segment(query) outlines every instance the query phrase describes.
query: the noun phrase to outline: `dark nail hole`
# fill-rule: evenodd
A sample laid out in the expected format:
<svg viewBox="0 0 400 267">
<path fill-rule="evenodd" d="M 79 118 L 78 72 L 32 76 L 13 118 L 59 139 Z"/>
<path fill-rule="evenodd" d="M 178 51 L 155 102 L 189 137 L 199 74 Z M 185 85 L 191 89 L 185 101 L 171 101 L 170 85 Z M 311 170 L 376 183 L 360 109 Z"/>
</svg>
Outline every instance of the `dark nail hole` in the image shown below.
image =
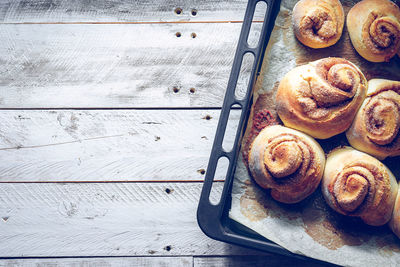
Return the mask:
<svg viewBox="0 0 400 267">
<path fill-rule="evenodd" d="M 166 187 L 165 192 L 168 194 L 172 193 L 173 190 L 172 190 L 168 188 L 167 189 Z"/>
<path fill-rule="evenodd" d="M 197 10 L 196 9 L 192 9 L 191 14 L 192 16 L 196 16 L 197 14 Z"/>
<path fill-rule="evenodd" d="M 171 246 L 167 245 L 169 246 L 167 246 L 164 248 L 166 251 L 170 251 L 171 250 Z"/>
<path fill-rule="evenodd" d="M 196 33 L 191 33 L 191 36 L 192 38 L 196 38 L 197 34 L 196 36 Z"/>
<path fill-rule="evenodd" d="M 155 136 L 155 141 L 159 141 L 161 138 L 159 136 Z"/>
<path fill-rule="evenodd" d="M 182 13 L 182 9 L 181 8 L 177 8 L 173 11 L 178 15 L 180 15 Z"/>
<path fill-rule="evenodd" d="M 205 174 L 205 170 L 203 169 L 199 169 L 198 172 L 203 175 Z"/>
<path fill-rule="evenodd" d="M 176 34 L 176 37 L 181 37 L 181 33 L 180 32 L 176 32 L 175 36 Z"/>
<path fill-rule="evenodd" d="M 211 116 L 209 115 L 207 115 L 204 117 L 206 120 L 210 120 L 211 118 Z"/>
<path fill-rule="evenodd" d="M 195 93 L 195 88 L 190 88 L 190 93 Z"/>
<path fill-rule="evenodd" d="M 173 91 L 174 93 L 178 93 L 179 92 L 179 88 L 177 87 L 173 87 Z"/>
</svg>

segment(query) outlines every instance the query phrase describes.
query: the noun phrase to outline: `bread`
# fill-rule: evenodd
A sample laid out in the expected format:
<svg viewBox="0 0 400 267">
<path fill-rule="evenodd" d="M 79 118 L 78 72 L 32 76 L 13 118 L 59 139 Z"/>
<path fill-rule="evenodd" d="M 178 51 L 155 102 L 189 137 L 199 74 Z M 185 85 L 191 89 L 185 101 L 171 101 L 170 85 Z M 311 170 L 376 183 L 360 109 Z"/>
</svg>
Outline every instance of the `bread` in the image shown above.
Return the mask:
<svg viewBox="0 0 400 267">
<path fill-rule="evenodd" d="M 305 45 L 314 48 L 322 48 L 331 46 L 339 40 L 342 34 L 344 22 L 344 10 L 339 0 L 301 0 L 294 6 L 292 19 L 294 32 L 298 40 Z"/>
<path fill-rule="evenodd" d="M 276 109 L 280 118 L 287 127 L 293 128 L 304 132 L 316 138 L 325 139 L 345 131 L 351 125 L 352 121 L 363 101 L 365 97 L 367 89 L 367 82 L 362 72 L 353 63 L 341 58 L 324 58 L 302 66 L 297 67 L 287 73 L 281 81 L 278 88 L 276 98 Z"/>
<path fill-rule="evenodd" d="M 323 173 L 325 162 L 325 156 L 321 147 L 314 139 L 307 135 L 292 129 L 279 125 L 265 127 L 253 141 L 250 148 L 248 159 L 249 169 L 254 179 L 258 185 L 266 189 L 271 189 L 271 195 L 275 200 L 285 203 L 294 203 L 299 202 L 314 192 L 321 180 Z"/>
<path fill-rule="evenodd" d="M 392 217 L 389 223 L 389 226 L 391 229 L 396 235 L 396 236 L 400 238 L 400 195 L 398 191 L 397 196 L 395 202 L 394 208 L 393 210 Z M 400 185 L 399 187 L 399 192 L 400 190 Z"/>
<path fill-rule="evenodd" d="M 389 0 L 365 0 L 356 4 L 349 12 L 347 16 L 347 26 L 352 44 L 359 54 L 368 61 L 375 62 L 382 62 L 387 61 L 395 55 L 400 48 L 400 10 L 398 6 Z"/>
<path fill-rule="evenodd" d="M 400 81 L 395 81 L 380 79 L 373 79 L 368 82 L 368 88 L 367 97 L 364 101 L 351 126 L 346 133 L 347 138 L 350 144 L 355 148 L 375 156 L 381 160 L 389 156 L 396 156 L 400 155 L 400 135 L 399 131 L 400 125 Z"/>
<path fill-rule="evenodd" d="M 322 193 L 329 206 L 335 211 L 344 215 L 360 217 L 366 223 L 370 225 L 377 226 L 387 223 L 391 217 L 397 193 L 398 187 L 395 177 L 385 165 L 375 158 L 365 153 L 356 150 L 350 147 L 336 148 L 328 155 L 322 183 Z"/>
</svg>

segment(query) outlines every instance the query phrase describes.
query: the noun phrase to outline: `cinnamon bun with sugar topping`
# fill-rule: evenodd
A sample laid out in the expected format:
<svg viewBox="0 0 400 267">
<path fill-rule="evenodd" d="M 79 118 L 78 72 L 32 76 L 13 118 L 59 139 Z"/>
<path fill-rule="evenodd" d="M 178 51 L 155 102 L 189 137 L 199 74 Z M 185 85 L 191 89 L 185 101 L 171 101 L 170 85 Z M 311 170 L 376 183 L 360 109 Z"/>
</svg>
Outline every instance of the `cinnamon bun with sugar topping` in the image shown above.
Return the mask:
<svg viewBox="0 0 400 267">
<path fill-rule="evenodd" d="M 352 44 L 359 54 L 368 61 L 375 62 L 381 62 L 388 61 L 400 50 L 400 8 L 394 3 L 388 0 L 365 0 L 354 5 L 347 15 L 347 26 Z"/>
<path fill-rule="evenodd" d="M 325 156 L 323 151 L 319 144 L 311 137 L 305 134 L 289 128 L 279 125 L 268 126 L 261 131 L 251 144 L 248 157 L 248 165 L 252 176 L 258 185 L 266 189 L 271 189 L 271 195 L 275 200 L 285 203 L 294 203 L 299 202 L 314 192 L 318 186 L 321 180 L 325 164 Z"/>
<path fill-rule="evenodd" d="M 347 130 L 346 135 L 349 142 L 353 147 L 359 150 L 370 154 L 380 159 L 383 159 L 389 156 L 396 156 L 400 155 L 400 135 L 399 131 L 400 127 L 400 81 L 394 81 L 382 79 L 373 79 L 368 82 L 368 91 L 367 96 L 357 114 L 350 128 Z"/>
<path fill-rule="evenodd" d="M 359 217 L 367 224 L 375 226 L 383 225 L 391 219 L 393 209 L 397 193 L 398 187 L 396 179 L 389 169 L 385 165 L 375 158 L 365 153 L 356 150 L 350 147 L 336 148 L 328 155 L 322 183 L 322 192 L 325 199 L 329 206 L 335 211 L 344 215 Z"/>
<path fill-rule="evenodd" d="M 293 128 L 304 132 L 316 138 L 325 139 L 333 136 L 345 131 L 351 124 L 355 116 L 365 97 L 367 89 L 367 81 L 363 74 L 358 67 L 345 59 L 341 58 L 324 58 L 295 68 L 287 73 L 281 81 L 279 85 L 276 97 L 276 106 L 277 112 L 280 118 L 287 127 Z"/>
<path fill-rule="evenodd" d="M 342 34 L 344 23 L 344 13 L 343 8 L 339 0 L 301 0 L 294 6 L 292 19 L 294 32 L 298 40 L 305 45 L 314 48 L 322 48 L 331 46 L 339 40 Z"/>
</svg>

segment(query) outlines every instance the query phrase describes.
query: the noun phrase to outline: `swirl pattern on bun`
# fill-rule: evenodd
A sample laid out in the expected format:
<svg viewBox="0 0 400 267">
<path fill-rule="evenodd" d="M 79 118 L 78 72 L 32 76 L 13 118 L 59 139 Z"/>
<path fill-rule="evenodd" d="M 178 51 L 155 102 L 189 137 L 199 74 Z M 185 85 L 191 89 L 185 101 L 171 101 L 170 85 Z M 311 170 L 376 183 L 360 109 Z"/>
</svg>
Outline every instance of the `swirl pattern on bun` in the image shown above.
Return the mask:
<svg viewBox="0 0 400 267">
<path fill-rule="evenodd" d="M 365 97 L 367 89 L 367 82 L 362 72 L 355 65 L 343 58 L 324 58 L 302 66 L 297 67 L 287 73 L 281 81 L 278 88 L 276 99 L 276 107 L 279 117 L 287 127 L 293 128 L 304 132 L 316 138 L 325 139 L 345 131 L 351 124 L 354 117 L 362 103 Z"/>
<path fill-rule="evenodd" d="M 389 61 L 397 52 L 400 48 L 400 8 L 395 4 L 388 0 L 365 0 L 356 4 L 349 12 L 347 16 L 347 25 L 351 41 L 354 47 L 361 56 L 367 60 L 373 62 L 380 62 Z"/>
<path fill-rule="evenodd" d="M 294 32 L 298 40 L 305 45 L 314 48 L 322 48 L 331 46 L 339 40 L 342 34 L 344 22 L 344 10 L 339 0 L 300 0 L 295 6 L 293 10 L 293 17 L 292 15 Z"/>
<path fill-rule="evenodd" d="M 334 149 L 328 156 L 322 182 L 322 192 L 326 201 L 333 210 L 344 215 L 360 217 L 366 224 L 377 226 L 387 223 L 391 217 L 397 193 L 398 186 L 395 178 L 389 169 L 380 161 L 369 155 L 349 147 Z"/>
<path fill-rule="evenodd" d="M 305 134 L 279 125 L 265 127 L 254 140 L 251 145 L 248 158 L 249 168 L 252 175 L 257 184 L 266 189 L 271 189 L 271 194 L 274 199 L 280 202 L 287 203 L 294 203 L 299 202 L 314 192 L 321 180 L 325 163 L 325 156 L 323 151 L 319 144 L 312 138 Z"/>
<path fill-rule="evenodd" d="M 400 81 L 395 81 L 380 79 L 373 79 L 368 82 L 368 90 L 367 97 L 357 114 L 351 126 L 346 133 L 347 139 L 352 146 L 357 149 L 375 156 L 381 160 L 389 156 L 396 156 L 400 155 L 400 135 L 399 131 L 400 127 Z"/>
</svg>

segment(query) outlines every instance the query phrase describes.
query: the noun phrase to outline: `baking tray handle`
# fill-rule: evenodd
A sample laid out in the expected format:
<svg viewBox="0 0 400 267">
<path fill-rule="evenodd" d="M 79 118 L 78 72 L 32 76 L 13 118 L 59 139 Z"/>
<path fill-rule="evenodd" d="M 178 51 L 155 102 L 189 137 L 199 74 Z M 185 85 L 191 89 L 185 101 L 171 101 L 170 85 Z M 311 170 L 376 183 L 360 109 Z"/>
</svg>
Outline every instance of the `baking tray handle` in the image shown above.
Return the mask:
<svg viewBox="0 0 400 267">
<path fill-rule="evenodd" d="M 225 206 L 230 202 L 230 192 L 237 159 L 240 148 L 240 141 L 244 132 L 249 113 L 248 111 L 252 100 L 252 89 L 259 74 L 266 47 L 272 31 L 276 17 L 280 8 L 280 1 L 276 0 L 249 0 L 247 6 L 245 16 L 242 27 L 226 92 L 217 129 L 209 162 L 197 212 L 198 223 L 203 232 L 210 237 L 218 240 L 230 242 L 257 248 L 267 247 L 270 252 L 276 251 L 282 254 L 282 248 L 266 240 L 255 240 L 235 233 L 231 231 L 221 223 L 223 212 L 226 212 Z M 221 197 L 221 201 L 215 205 L 210 202 L 209 197 L 212 187 L 215 173 L 218 161 L 221 157 L 226 157 L 229 161 L 229 165 Z M 251 53 L 255 58 L 245 98 L 240 100 L 235 98 L 235 92 L 243 58 L 246 53 Z M 233 105 L 239 105 L 242 111 L 232 151 L 225 151 L 222 146 L 230 111 Z M 253 48 L 249 47 L 248 42 L 248 38 L 253 18 L 257 3 L 262 1 L 268 4 L 259 40 L 257 46 Z"/>
</svg>

